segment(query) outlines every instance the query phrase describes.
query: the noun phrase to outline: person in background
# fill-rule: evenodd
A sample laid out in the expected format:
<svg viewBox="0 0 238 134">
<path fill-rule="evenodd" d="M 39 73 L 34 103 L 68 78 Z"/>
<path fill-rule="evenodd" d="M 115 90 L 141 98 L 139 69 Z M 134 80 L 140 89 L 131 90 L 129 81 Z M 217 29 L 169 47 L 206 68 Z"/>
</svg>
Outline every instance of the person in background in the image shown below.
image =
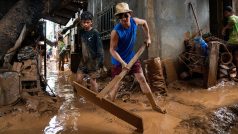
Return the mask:
<svg viewBox="0 0 238 134">
<path fill-rule="evenodd" d="M 230 49 L 233 55 L 233 60 L 236 67 L 238 67 L 238 16 L 235 15 L 233 10 L 231 6 L 226 6 L 224 9 L 224 18 L 225 16 L 228 20 L 228 23 L 223 27 L 222 31 L 222 35 L 225 36 L 227 30 L 229 31 L 228 42 L 227 40 L 229 51 Z"/>
<path fill-rule="evenodd" d="M 47 60 L 49 60 L 51 58 L 52 54 L 52 47 L 50 45 L 47 51 Z"/>
<path fill-rule="evenodd" d="M 65 53 L 66 51 L 64 50 L 66 49 L 65 46 L 66 48 L 64 41 L 63 40 L 63 36 L 59 36 L 58 40 L 57 44 L 58 43 L 57 49 L 58 47 L 59 61 L 59 69 L 60 71 L 64 71 L 64 63 Z"/>
<path fill-rule="evenodd" d="M 112 56 L 112 77 L 114 77 L 119 74 L 122 70 L 123 69 L 127 69 L 127 65 L 133 57 L 134 57 L 135 53 L 133 50 L 135 45 L 136 40 L 136 36 L 138 25 L 141 25 L 145 34 L 145 42 L 144 42 L 148 47 L 151 43 L 151 41 L 149 32 L 149 28 L 146 20 L 141 19 L 134 17 L 131 16 L 132 10 L 130 10 L 128 4 L 123 2 L 122 3 L 118 3 L 116 6 L 116 11 L 115 16 L 119 19 L 119 23 L 115 26 L 111 33 L 110 48 L 110 52 Z M 134 73 L 135 77 L 139 83 L 142 91 L 147 97 L 151 104 L 154 110 L 162 113 L 166 113 L 166 111 L 165 110 L 160 108 L 156 102 L 154 98 L 150 88 L 146 80 L 142 70 L 140 61 L 137 61 L 132 67 L 129 73 Z M 113 100 L 115 99 L 116 93 L 119 87 L 119 83 L 114 86 L 114 87 L 108 95 Z"/>
<path fill-rule="evenodd" d="M 77 49 L 81 55 L 81 57 L 77 73 L 77 76 L 76 81 L 80 83 L 83 83 L 83 79 L 87 74 L 90 78 L 90 85 L 91 83 L 90 89 L 95 92 L 98 92 L 98 85 L 96 81 L 97 78 L 99 77 L 98 70 L 103 67 L 104 53 L 103 47 L 102 44 L 101 39 L 97 30 L 92 27 L 93 21 L 93 14 L 87 11 L 84 11 L 81 15 L 81 19 L 80 21 L 82 29 L 81 27 L 78 32 L 82 43 L 78 43 L 82 46 L 76 46 L 81 49 Z"/>
</svg>

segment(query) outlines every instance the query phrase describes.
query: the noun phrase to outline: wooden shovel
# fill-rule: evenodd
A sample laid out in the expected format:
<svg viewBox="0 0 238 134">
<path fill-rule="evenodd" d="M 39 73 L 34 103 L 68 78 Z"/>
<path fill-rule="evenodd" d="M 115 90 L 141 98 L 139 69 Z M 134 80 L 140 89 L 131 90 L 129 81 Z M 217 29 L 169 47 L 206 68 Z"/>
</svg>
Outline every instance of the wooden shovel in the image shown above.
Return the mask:
<svg viewBox="0 0 238 134">
<path fill-rule="evenodd" d="M 126 68 L 123 68 L 121 73 L 119 75 L 115 76 L 113 80 L 110 82 L 108 84 L 101 92 L 97 94 L 97 97 L 101 99 L 105 97 L 109 91 L 113 88 L 113 86 L 120 82 L 123 78 L 129 71 L 134 64 L 138 59 L 144 51 L 146 46 L 146 44 L 145 44 L 142 46 L 141 47 L 135 55 L 127 65 Z"/>
</svg>

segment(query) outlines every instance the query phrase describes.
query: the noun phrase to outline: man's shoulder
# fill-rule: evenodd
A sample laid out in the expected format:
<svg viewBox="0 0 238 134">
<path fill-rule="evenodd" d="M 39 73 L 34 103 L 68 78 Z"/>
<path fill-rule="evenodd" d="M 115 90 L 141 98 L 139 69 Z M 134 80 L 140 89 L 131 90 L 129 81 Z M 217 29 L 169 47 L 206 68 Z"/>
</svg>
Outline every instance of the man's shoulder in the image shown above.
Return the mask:
<svg viewBox="0 0 238 134">
<path fill-rule="evenodd" d="M 93 28 L 91 31 L 96 34 L 99 34 L 99 31 L 97 29 Z"/>
<path fill-rule="evenodd" d="M 234 15 L 233 15 L 229 17 L 228 16 L 228 21 L 234 21 L 238 20 L 238 16 Z"/>
</svg>

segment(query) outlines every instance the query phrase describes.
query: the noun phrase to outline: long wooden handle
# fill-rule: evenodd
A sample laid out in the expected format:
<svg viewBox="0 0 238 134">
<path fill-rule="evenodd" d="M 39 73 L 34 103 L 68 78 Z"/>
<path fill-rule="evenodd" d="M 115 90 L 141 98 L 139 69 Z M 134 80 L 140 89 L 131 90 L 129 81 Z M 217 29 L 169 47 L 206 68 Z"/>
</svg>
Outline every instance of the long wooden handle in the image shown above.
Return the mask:
<svg viewBox="0 0 238 134">
<path fill-rule="evenodd" d="M 143 45 L 138 51 L 128 64 L 126 67 L 128 68 L 126 69 L 123 69 L 122 71 L 119 75 L 115 76 L 113 80 L 110 82 L 108 84 L 101 92 L 97 94 L 98 99 L 99 98 L 102 98 L 106 96 L 106 95 L 113 87 L 115 85 L 120 82 L 127 73 L 129 70 L 127 69 L 132 69 L 131 68 L 141 55 L 144 52 L 146 45 Z"/>
<path fill-rule="evenodd" d="M 192 10 L 196 23 L 200 37 L 202 35 L 198 22 L 198 20 L 193 7 L 192 3 L 190 1 L 189 5 L 191 6 Z"/>
</svg>

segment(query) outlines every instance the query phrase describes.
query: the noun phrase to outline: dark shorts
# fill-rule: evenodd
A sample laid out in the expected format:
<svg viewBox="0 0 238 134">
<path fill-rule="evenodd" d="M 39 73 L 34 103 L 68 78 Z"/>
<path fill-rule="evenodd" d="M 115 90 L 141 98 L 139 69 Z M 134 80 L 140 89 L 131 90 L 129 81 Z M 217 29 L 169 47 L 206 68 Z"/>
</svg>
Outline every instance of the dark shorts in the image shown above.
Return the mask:
<svg viewBox="0 0 238 134">
<path fill-rule="evenodd" d="M 136 62 L 132 67 L 129 72 L 129 74 L 141 73 L 142 72 L 141 65 L 140 61 L 136 61 Z M 111 73 L 112 71 L 112 77 L 116 77 L 114 76 L 119 75 L 122 70 L 122 69 L 121 65 L 113 65 L 112 68 Z"/>
</svg>

